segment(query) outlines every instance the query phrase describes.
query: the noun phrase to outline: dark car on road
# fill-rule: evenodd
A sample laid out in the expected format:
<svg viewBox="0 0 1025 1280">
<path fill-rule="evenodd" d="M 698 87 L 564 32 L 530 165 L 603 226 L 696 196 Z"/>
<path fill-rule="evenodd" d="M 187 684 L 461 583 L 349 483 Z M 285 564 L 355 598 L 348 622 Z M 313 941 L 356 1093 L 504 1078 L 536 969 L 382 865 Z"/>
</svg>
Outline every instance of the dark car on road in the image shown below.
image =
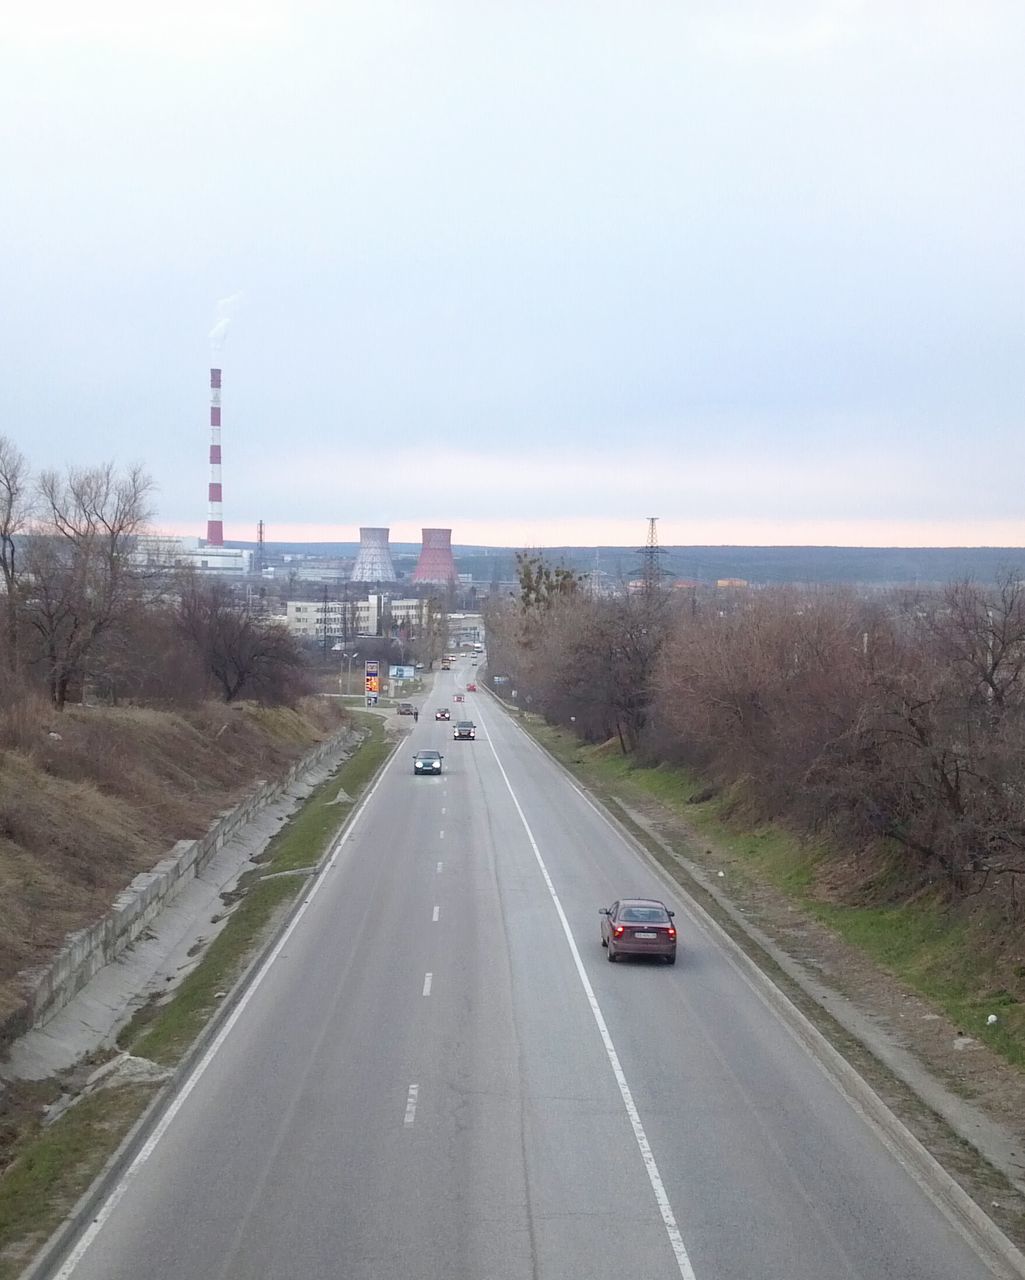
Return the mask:
<svg viewBox="0 0 1025 1280">
<path fill-rule="evenodd" d="M 658 900 L 642 899 L 624 899 L 613 903 L 610 907 L 600 909 L 602 946 L 607 948 L 609 962 L 614 962 L 622 955 L 646 955 L 663 957 L 669 965 L 676 964 L 677 932 L 673 922 L 674 913 Z"/>
<path fill-rule="evenodd" d="M 397 710 L 397 714 L 402 715 L 413 715 L 415 709 L 413 704 L 409 702 L 399 702 Z"/>
<path fill-rule="evenodd" d="M 455 722 L 453 729 L 453 738 L 475 740 L 476 729 L 473 722 L 465 720 Z"/>
<path fill-rule="evenodd" d="M 451 714 L 448 708 L 438 708 L 435 713 L 435 721 L 449 721 L 451 718 Z"/>
<path fill-rule="evenodd" d="M 436 774 L 441 774 L 443 756 L 437 750 L 421 750 L 414 755 L 414 771 L 415 775 Z"/>
</svg>

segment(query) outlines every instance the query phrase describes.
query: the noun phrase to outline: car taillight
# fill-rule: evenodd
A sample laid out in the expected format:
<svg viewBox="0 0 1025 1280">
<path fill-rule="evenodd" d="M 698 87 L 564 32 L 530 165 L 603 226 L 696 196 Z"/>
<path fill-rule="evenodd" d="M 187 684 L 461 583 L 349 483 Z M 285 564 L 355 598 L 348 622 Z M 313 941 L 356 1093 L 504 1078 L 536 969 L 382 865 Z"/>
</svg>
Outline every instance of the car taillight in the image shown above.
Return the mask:
<svg viewBox="0 0 1025 1280">
<path fill-rule="evenodd" d="M 676 939 L 676 930 L 674 926 L 670 926 L 668 930 L 668 935 L 670 939 Z"/>
<path fill-rule="evenodd" d="M 615 938 L 620 938 L 624 934 L 625 930 L 625 925 L 618 925 L 614 927 L 613 936 Z"/>
</svg>

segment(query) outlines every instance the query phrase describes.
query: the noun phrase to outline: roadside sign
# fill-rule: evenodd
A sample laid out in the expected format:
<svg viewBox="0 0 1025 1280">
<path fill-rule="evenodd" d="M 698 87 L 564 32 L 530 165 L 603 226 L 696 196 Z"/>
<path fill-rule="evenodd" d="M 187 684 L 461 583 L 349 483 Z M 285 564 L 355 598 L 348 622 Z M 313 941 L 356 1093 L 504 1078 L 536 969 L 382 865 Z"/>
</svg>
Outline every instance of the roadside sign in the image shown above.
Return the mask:
<svg viewBox="0 0 1025 1280">
<path fill-rule="evenodd" d="M 378 660 L 366 660 L 365 665 L 365 694 L 370 695 L 380 695 L 380 669 Z"/>
</svg>

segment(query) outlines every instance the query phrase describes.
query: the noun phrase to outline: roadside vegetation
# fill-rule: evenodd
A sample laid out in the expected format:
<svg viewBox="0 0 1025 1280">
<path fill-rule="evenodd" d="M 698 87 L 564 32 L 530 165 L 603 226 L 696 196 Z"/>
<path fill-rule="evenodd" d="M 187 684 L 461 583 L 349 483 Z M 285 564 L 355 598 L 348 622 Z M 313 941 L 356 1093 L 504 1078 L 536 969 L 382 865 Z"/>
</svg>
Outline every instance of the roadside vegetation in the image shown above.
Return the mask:
<svg viewBox="0 0 1025 1280">
<path fill-rule="evenodd" d="M 991 587 L 964 581 L 937 592 L 910 591 L 861 597 L 849 592 L 792 589 L 667 592 L 656 583 L 633 595 L 591 598 L 577 579 L 563 575 L 538 595 L 535 563 L 518 599 L 493 604 L 487 613 L 489 673 L 509 677 L 495 687 L 541 718 L 533 727 L 563 759 L 604 787 L 631 788 L 678 811 L 695 831 L 731 853 L 747 875 L 769 881 L 1018 1065 L 1025 1062 L 1025 725 L 1025 587 L 1010 573 Z"/>
</svg>

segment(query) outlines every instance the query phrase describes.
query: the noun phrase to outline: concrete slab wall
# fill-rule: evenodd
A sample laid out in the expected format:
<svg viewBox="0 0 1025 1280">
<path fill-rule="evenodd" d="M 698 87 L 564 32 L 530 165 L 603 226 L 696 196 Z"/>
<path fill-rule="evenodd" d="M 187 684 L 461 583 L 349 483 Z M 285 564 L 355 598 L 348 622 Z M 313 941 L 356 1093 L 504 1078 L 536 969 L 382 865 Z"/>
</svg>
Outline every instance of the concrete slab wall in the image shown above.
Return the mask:
<svg viewBox="0 0 1025 1280">
<path fill-rule="evenodd" d="M 16 1015 L 17 1027 L 0 1027 L 0 1038 L 42 1025 L 76 995 L 101 967 L 113 960 L 142 933 L 157 914 L 181 891 L 189 879 L 199 875 L 212 856 L 263 807 L 277 799 L 307 772 L 333 754 L 340 755 L 360 739 L 359 732 L 348 729 L 323 742 L 295 763 L 280 781 L 258 783 L 238 806 L 221 814 L 202 838 L 192 841 L 180 841 L 149 871 L 138 875 L 115 899 L 111 909 L 97 923 L 69 935 L 62 948 L 48 965 L 24 973 L 28 988 L 27 1007 Z"/>
</svg>

